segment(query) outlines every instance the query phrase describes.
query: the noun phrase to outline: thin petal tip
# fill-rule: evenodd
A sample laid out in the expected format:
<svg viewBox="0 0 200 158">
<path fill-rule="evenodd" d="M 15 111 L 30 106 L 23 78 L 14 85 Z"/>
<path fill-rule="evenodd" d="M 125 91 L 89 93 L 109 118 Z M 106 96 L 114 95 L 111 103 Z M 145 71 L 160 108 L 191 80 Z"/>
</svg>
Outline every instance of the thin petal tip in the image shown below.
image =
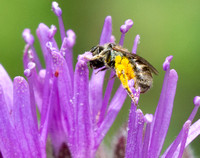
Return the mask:
<svg viewBox="0 0 200 158">
<path fill-rule="evenodd" d="M 170 63 L 173 57 L 172 55 L 167 57 L 166 56 L 165 62 L 163 64 L 163 70 L 166 71 L 170 68 Z"/>
<path fill-rule="evenodd" d="M 200 96 L 195 96 L 193 100 L 194 105 L 196 106 L 200 106 Z"/>
<path fill-rule="evenodd" d="M 57 29 L 55 25 L 51 25 L 51 28 L 49 30 L 49 36 L 48 34 L 49 38 L 53 38 L 57 31 Z"/>
<path fill-rule="evenodd" d="M 107 16 L 105 19 L 106 22 L 112 22 L 112 17 L 111 16 Z"/>
<path fill-rule="evenodd" d="M 137 109 L 136 114 L 137 112 L 138 120 L 140 123 L 144 122 L 144 117 L 143 113 L 141 109 Z"/>
<path fill-rule="evenodd" d="M 89 58 L 92 58 L 92 53 L 90 52 L 85 52 L 85 53 L 78 56 L 78 61 L 82 61 L 80 60 L 87 62 L 91 59 Z"/>
<path fill-rule="evenodd" d="M 18 93 L 26 93 L 26 92 L 28 85 L 28 84 L 24 78 L 20 76 L 18 76 L 14 78 L 14 88 L 17 94 Z"/>
<path fill-rule="evenodd" d="M 70 31 L 69 29 L 66 33 L 67 35 L 67 39 L 66 37 L 67 41 L 66 42 L 68 43 L 66 43 L 68 47 L 71 48 L 75 45 L 76 39 L 76 35 L 74 31 L 70 29 Z"/>
<path fill-rule="evenodd" d="M 30 45 L 33 45 L 34 41 L 34 38 L 32 34 L 31 33 L 30 29 L 27 28 L 26 30 L 25 28 L 22 34 L 22 36 L 25 42 Z"/>
<path fill-rule="evenodd" d="M 170 77 L 173 77 L 174 79 L 178 79 L 178 75 L 175 69 L 171 69 L 170 72 Z"/>
<path fill-rule="evenodd" d="M 30 69 L 26 69 L 24 70 L 24 74 L 26 77 L 30 77 L 31 75 L 31 70 Z"/>
<path fill-rule="evenodd" d="M 62 11 L 60 7 L 59 7 L 57 2 L 53 1 L 55 2 L 52 2 L 52 8 L 53 12 L 57 15 L 55 16 L 61 16 L 62 15 Z"/>
<path fill-rule="evenodd" d="M 124 23 L 120 28 L 120 30 L 123 34 L 127 32 L 128 32 L 128 31 L 133 25 L 133 21 L 130 19 L 129 19 L 125 21 L 125 25 Z"/>
<path fill-rule="evenodd" d="M 153 120 L 153 114 L 145 114 L 144 119 L 145 117 L 145 122 L 147 123 L 151 123 Z"/>
</svg>

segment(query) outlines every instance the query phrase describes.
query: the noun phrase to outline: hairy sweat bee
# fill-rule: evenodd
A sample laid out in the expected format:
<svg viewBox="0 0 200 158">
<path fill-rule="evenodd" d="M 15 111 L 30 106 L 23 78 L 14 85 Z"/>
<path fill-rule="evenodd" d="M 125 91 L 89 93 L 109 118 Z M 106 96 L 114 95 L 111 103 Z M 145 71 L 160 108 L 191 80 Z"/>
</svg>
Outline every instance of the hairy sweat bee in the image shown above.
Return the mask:
<svg viewBox="0 0 200 158">
<path fill-rule="evenodd" d="M 120 46 L 113 43 L 106 43 L 108 44 L 94 46 L 90 51 L 92 54 L 92 58 L 89 59 L 89 63 L 91 67 L 95 69 L 99 69 L 99 71 L 103 71 L 108 69 L 112 69 L 114 70 L 116 75 L 120 80 L 123 86 L 132 100 L 134 100 L 134 96 L 129 86 L 128 81 L 133 79 L 134 81 L 134 87 L 136 90 L 140 87 L 140 93 L 144 93 L 149 90 L 152 86 L 153 80 L 152 73 L 156 74 L 157 76 L 158 72 L 148 61 L 147 61 L 143 58 L 137 55 L 130 52 L 126 49 Z"/>
</svg>

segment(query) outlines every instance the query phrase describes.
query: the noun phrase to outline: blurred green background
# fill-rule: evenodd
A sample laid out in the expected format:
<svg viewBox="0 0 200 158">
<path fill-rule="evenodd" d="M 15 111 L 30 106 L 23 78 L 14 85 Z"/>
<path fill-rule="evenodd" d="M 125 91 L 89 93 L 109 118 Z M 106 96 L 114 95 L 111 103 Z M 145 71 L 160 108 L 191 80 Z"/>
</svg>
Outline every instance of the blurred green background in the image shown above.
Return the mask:
<svg viewBox="0 0 200 158">
<path fill-rule="evenodd" d="M 126 1 L 106 0 L 97 1 L 91 0 L 79 0 L 74 1 L 70 0 L 57 1 L 62 9 L 65 28 L 74 30 L 77 36 L 77 41 L 74 50 L 74 63 L 76 60 L 77 56 L 98 43 L 104 19 L 107 15 L 111 15 L 113 22 L 113 33 L 116 38 L 117 43 L 121 35 L 119 29 L 126 19 L 132 19 L 134 22 L 134 26 L 127 34 L 125 40 L 125 47 L 131 50 L 135 36 L 139 34 L 141 38 L 137 53 L 144 57 L 158 69 L 159 75 L 154 77 L 154 87 L 147 93 L 142 95 L 140 99 L 139 106 L 144 113 L 154 113 L 157 105 L 162 85 L 164 74 L 162 67 L 163 62 L 166 56 L 170 55 L 174 56 L 171 66 L 178 72 L 179 77 L 172 118 L 170 126 L 165 143 L 165 148 L 172 142 L 181 129 L 183 124 L 187 119 L 193 108 L 193 97 L 200 94 L 200 65 L 199 61 L 200 53 L 200 0 L 165 1 L 151 0 L 147 1 L 127 0 Z M 30 28 L 35 36 L 35 30 L 41 21 L 49 26 L 52 24 L 58 26 L 57 18 L 51 10 L 51 1 L 45 0 L 34 0 L 6 1 L 1 0 L 0 21 L 0 41 L 1 45 L 0 56 L 0 61 L 6 69 L 12 78 L 18 75 L 23 75 L 22 57 L 24 46 L 24 42 L 21 34 L 24 28 Z M 118 117 L 106 138 L 108 144 L 112 143 L 112 135 L 117 132 L 122 123 L 127 120 L 130 106 L 130 100 L 128 97 Z M 199 145 L 200 137 L 190 145 L 194 150 L 195 155 L 200 155 Z M 43 59 L 41 53 L 39 43 L 36 38 L 35 46 L 40 58 Z M 59 31 L 56 36 L 59 45 L 61 45 Z M 198 112 L 196 119 L 200 117 L 200 112 Z M 115 85 L 116 87 L 120 84 L 116 81 Z"/>
</svg>

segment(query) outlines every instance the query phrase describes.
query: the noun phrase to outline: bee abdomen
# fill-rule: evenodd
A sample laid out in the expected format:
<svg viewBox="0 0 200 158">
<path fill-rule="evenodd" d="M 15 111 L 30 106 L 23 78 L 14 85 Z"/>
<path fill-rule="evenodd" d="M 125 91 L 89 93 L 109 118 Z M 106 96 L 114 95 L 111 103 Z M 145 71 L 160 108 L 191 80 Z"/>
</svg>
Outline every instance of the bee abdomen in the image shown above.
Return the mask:
<svg viewBox="0 0 200 158">
<path fill-rule="evenodd" d="M 145 93 L 147 91 L 152 87 L 153 79 L 150 71 L 148 70 L 144 71 L 141 71 L 137 73 L 136 74 L 137 81 L 136 83 L 136 87 L 140 87 L 140 89 L 141 93 Z"/>
</svg>

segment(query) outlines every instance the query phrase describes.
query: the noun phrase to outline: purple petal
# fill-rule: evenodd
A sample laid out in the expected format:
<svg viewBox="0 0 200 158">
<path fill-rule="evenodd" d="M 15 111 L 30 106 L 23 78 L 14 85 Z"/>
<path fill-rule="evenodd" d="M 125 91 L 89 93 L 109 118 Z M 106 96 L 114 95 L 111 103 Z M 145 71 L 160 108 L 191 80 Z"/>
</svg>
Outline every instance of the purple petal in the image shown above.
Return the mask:
<svg viewBox="0 0 200 158">
<path fill-rule="evenodd" d="M 43 132 L 41 136 L 43 140 L 43 142 L 45 142 L 49 132 L 53 148 L 53 151 L 56 156 L 58 156 L 60 150 L 61 150 L 63 143 L 67 144 L 67 140 L 66 135 L 63 128 L 62 123 L 62 113 L 61 108 L 59 102 L 58 89 L 57 82 L 57 78 L 58 77 L 54 76 L 53 81 L 53 83 L 50 96 L 50 100 L 48 109 L 46 117 L 44 124 L 44 128 Z"/>
<path fill-rule="evenodd" d="M 72 78 L 72 82 L 73 80 L 73 75 L 74 77 L 73 72 L 73 54 L 72 49 L 74 45 L 76 40 L 76 36 L 74 32 L 72 31 L 74 30 L 68 30 L 67 33 L 67 37 L 65 37 L 62 43 L 62 45 L 60 51 L 62 55 L 63 53 L 63 57 L 64 56 L 69 69 L 70 74 Z"/>
<path fill-rule="evenodd" d="M 40 134 L 43 135 L 44 133 L 47 134 L 43 131 L 47 131 L 47 129 L 44 129 L 48 126 L 44 126 L 48 114 L 48 110 L 50 105 L 49 103 L 50 99 L 48 98 L 50 98 L 52 82 L 52 59 L 50 57 L 50 53 L 51 53 L 49 49 L 46 51 L 48 51 L 47 60 L 46 62 L 49 63 L 45 66 L 47 66 L 45 71 L 40 71 L 40 74 L 44 83 L 43 82 L 43 87 L 41 88 L 44 88 L 40 91 L 42 91 L 42 106 L 41 111 L 40 128 Z M 44 138 L 46 138 L 45 136 Z"/>
<path fill-rule="evenodd" d="M 153 129 L 152 134 L 150 147 L 149 152 L 149 156 L 153 158 L 156 157 L 158 157 L 161 151 L 165 138 L 169 125 L 171 117 L 173 107 L 173 103 L 175 95 L 178 76 L 175 70 L 168 70 L 169 72 L 169 76 L 167 80 L 168 81 L 164 81 L 163 87 L 159 102 L 157 107 L 155 116 Z M 167 82 L 167 85 L 165 85 L 166 83 L 164 82 Z M 166 89 L 164 92 L 163 90 L 166 88 Z"/>
<path fill-rule="evenodd" d="M 172 156 L 177 148 L 177 147 L 179 144 L 181 140 L 182 136 L 183 129 L 182 129 L 179 134 L 174 141 L 167 149 L 163 155 L 164 158 L 166 155 L 170 157 L 171 156 Z M 198 110 L 199 106 L 199 96 L 196 96 L 193 101 L 195 105 L 194 109 L 193 110 L 188 119 L 189 120 L 192 122 Z"/>
<path fill-rule="evenodd" d="M 92 106 L 93 104 L 93 122 L 96 122 L 96 117 L 98 113 L 102 106 L 102 102 L 103 88 L 103 84 L 105 73 L 105 71 L 98 72 L 98 69 L 93 71 L 91 79 L 89 85 L 90 83 L 89 91 L 90 95 L 89 97 L 90 101 L 89 101 Z M 99 44 L 102 45 L 106 43 L 110 42 L 111 37 L 112 33 L 112 20 L 111 16 L 107 16 L 105 19 L 104 25 L 102 31 Z"/>
<path fill-rule="evenodd" d="M 62 117 L 63 127 L 66 133 L 67 135 L 68 133 L 68 145 L 70 148 L 71 142 L 72 140 L 73 142 L 74 126 L 74 117 L 75 108 L 73 105 L 73 86 L 70 74 L 68 69 L 67 64 L 64 58 L 59 52 L 54 51 L 50 53 L 52 54 L 53 67 L 53 74 L 58 77 L 58 89 L 59 101 L 61 109 L 63 115 Z"/>
<path fill-rule="evenodd" d="M 25 157 L 33 157 L 33 158 L 37 157 L 41 157 L 41 151 L 39 139 L 38 129 L 37 125 L 34 120 L 35 120 L 32 109 L 30 101 L 30 98 L 29 87 L 25 79 L 21 77 L 16 77 L 14 80 L 14 91 L 13 98 L 14 98 L 13 105 L 14 103 L 13 112 L 15 131 L 15 132 L 19 134 L 17 136 L 20 141 L 19 142 L 19 146 L 22 150 L 23 148 L 23 153 Z"/>
<path fill-rule="evenodd" d="M 23 154 L 20 147 L 19 148 L 18 140 L 17 138 L 18 134 L 13 127 L 10 121 L 12 121 L 8 118 L 11 118 L 11 113 L 10 113 L 8 108 L 6 104 L 6 101 L 4 96 L 3 87 L 0 85 L 0 121 L 0 145 L 1 153 L 3 156 L 4 157 L 10 157 L 14 158 L 23 157 Z"/>
<path fill-rule="evenodd" d="M 126 98 L 127 94 L 121 84 L 120 86 L 112 99 L 110 104 L 106 115 L 105 118 L 102 123 L 99 127 L 97 127 L 98 129 L 96 133 L 97 138 L 96 142 L 95 149 L 97 149 L 104 137 L 112 125 L 123 104 Z"/>
<path fill-rule="evenodd" d="M 100 125 L 102 122 L 104 118 L 106 112 L 106 108 L 107 109 L 111 94 L 115 78 L 114 80 L 113 76 L 115 75 L 115 72 L 113 71 L 111 71 L 110 76 L 110 78 L 108 82 L 104 96 L 104 97 L 102 105 L 100 112 L 100 114 L 98 124 Z"/>
<path fill-rule="evenodd" d="M 139 108 L 136 112 L 137 116 L 137 136 L 136 141 L 135 152 L 135 156 L 137 157 L 141 157 L 142 153 L 141 154 L 142 150 L 142 144 L 143 134 L 144 120 L 144 116 L 141 110 Z"/>
<path fill-rule="evenodd" d="M 92 76 L 89 83 L 89 90 L 90 88 L 89 92 L 90 96 L 89 94 L 89 101 L 92 106 L 93 104 L 92 110 L 93 108 L 93 122 L 94 122 L 98 121 L 96 120 L 96 116 L 97 116 L 102 106 L 102 102 L 103 98 L 102 100 L 103 90 L 103 85 L 105 73 L 105 71 L 98 72 L 97 74 L 94 74 L 98 71 L 94 70 L 92 74 Z"/>
<path fill-rule="evenodd" d="M 132 158 L 133 154 L 134 156 L 136 146 L 137 144 L 136 145 L 137 134 L 137 130 L 136 117 L 136 113 L 137 105 L 136 107 L 133 101 L 131 104 L 131 108 L 129 113 L 128 128 L 128 135 L 127 140 L 126 151 L 125 158 Z"/>
<path fill-rule="evenodd" d="M 41 48 L 45 59 L 46 65 L 47 67 L 49 63 L 48 62 L 48 58 L 47 60 L 49 52 L 47 46 L 46 48 L 46 43 L 49 42 L 51 42 L 53 47 L 57 49 L 58 51 L 58 47 L 56 42 L 54 38 L 50 36 L 52 34 L 50 29 L 45 24 L 41 23 L 40 23 L 36 31 L 36 33 L 40 42 Z"/>
<path fill-rule="evenodd" d="M 111 16 L 107 16 L 105 19 L 104 25 L 102 31 L 99 44 L 102 45 L 106 43 L 110 42 L 110 40 L 112 33 L 112 20 Z"/>
<path fill-rule="evenodd" d="M 168 63 L 168 69 L 166 71 L 164 79 L 161 93 L 158 105 L 161 101 L 165 100 L 164 99 L 165 95 L 168 82 L 169 75 L 170 69 L 169 70 L 170 66 L 170 62 L 166 62 Z M 155 122 L 155 119 L 157 115 L 157 111 L 160 109 L 159 106 L 157 106 L 154 116 L 154 119 L 151 126 L 153 127 Z M 151 128 L 151 132 L 150 139 L 152 135 L 152 130 Z M 168 58 L 169 58 L 168 56 L 166 59 L 165 62 L 167 59 Z"/>
<path fill-rule="evenodd" d="M 2 65 L 0 63 L 0 83 L 4 92 L 5 101 L 7 106 L 8 106 L 8 110 L 11 111 L 13 106 L 12 103 L 13 105 L 13 95 L 12 97 L 13 91 L 13 85 L 12 81 L 9 76 L 8 74 Z"/>
<path fill-rule="evenodd" d="M 77 141 L 77 151 L 76 156 L 77 154 L 81 157 L 87 157 L 89 158 L 95 156 L 90 154 L 94 153 L 93 149 L 94 141 L 92 119 L 92 113 L 91 108 L 89 102 L 89 88 L 88 84 L 89 78 L 89 72 L 87 64 L 88 63 L 83 60 L 78 60 L 77 64 L 76 65 L 74 80 L 74 104 L 76 108 L 76 123 L 75 130 L 78 138 Z"/>
<path fill-rule="evenodd" d="M 138 35 L 136 35 L 134 42 L 133 48 L 132 49 L 132 53 L 135 54 L 136 54 L 138 43 L 139 45 L 140 40 L 140 36 Z"/>
<path fill-rule="evenodd" d="M 65 35 L 65 30 L 63 21 L 62 16 L 62 11 L 60 7 L 59 7 L 57 2 L 52 2 L 52 9 L 54 13 L 55 13 L 58 18 L 59 22 L 59 26 L 60 30 L 61 39 L 63 42 Z"/>
<path fill-rule="evenodd" d="M 145 158 L 146 158 L 148 154 L 149 144 L 150 140 L 149 142 L 150 138 L 150 134 L 151 126 L 153 124 L 151 124 L 153 120 L 153 115 L 151 114 L 146 114 L 145 116 L 145 120 L 146 124 L 145 133 L 143 143 L 142 152 L 142 156 L 140 157 Z"/>
</svg>

